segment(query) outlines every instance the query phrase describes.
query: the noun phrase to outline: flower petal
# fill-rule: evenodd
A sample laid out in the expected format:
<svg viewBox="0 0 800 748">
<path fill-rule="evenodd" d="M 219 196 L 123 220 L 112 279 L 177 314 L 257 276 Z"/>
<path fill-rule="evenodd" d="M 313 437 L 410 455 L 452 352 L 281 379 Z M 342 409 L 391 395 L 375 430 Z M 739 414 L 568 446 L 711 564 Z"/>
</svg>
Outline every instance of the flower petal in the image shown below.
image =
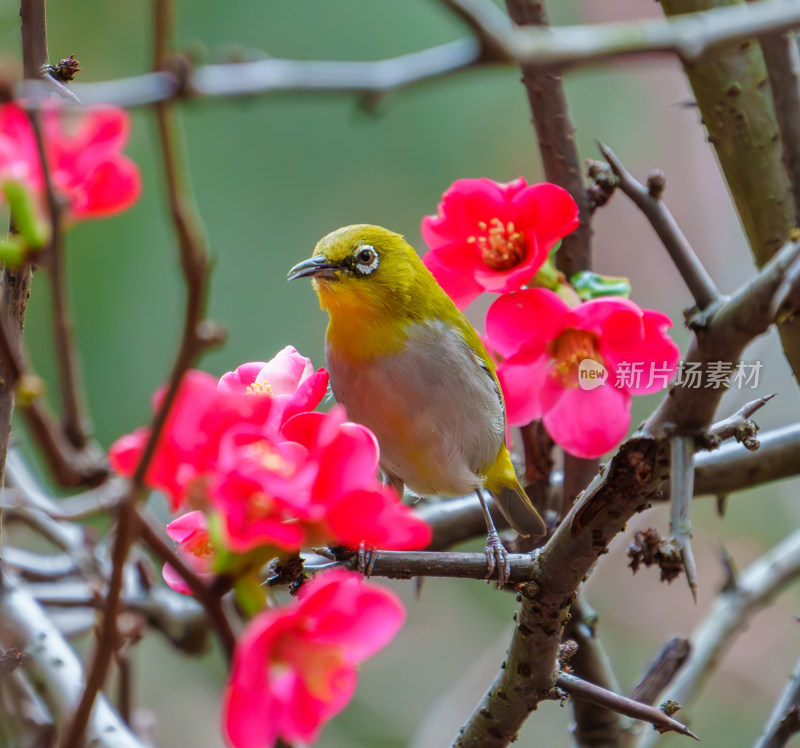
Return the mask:
<svg viewBox="0 0 800 748">
<path fill-rule="evenodd" d="M 486 334 L 492 348 L 506 358 L 523 348 L 532 354 L 540 354 L 566 328 L 571 308 L 555 293 L 546 289 L 525 289 L 515 293 L 502 296 L 493 303 L 488 311 L 486 319 Z"/>
<path fill-rule="evenodd" d="M 592 390 L 585 390 L 578 387 L 565 389 L 555 405 L 543 415 L 543 423 L 553 440 L 566 451 L 578 457 L 592 459 L 599 457 L 618 445 L 625 436 L 630 424 L 630 394 L 607 384 Z"/>
</svg>

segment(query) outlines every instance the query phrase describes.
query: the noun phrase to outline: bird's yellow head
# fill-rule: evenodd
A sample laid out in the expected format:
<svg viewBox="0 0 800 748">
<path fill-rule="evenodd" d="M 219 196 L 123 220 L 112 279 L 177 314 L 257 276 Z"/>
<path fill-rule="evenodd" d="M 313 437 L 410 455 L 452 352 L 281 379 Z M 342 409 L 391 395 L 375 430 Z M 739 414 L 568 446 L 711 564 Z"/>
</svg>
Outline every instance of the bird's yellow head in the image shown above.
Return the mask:
<svg viewBox="0 0 800 748">
<path fill-rule="evenodd" d="M 325 236 L 317 243 L 313 256 L 293 267 L 288 276 L 289 280 L 302 277 L 311 277 L 322 307 L 332 314 L 352 312 L 363 315 L 391 313 L 400 317 L 414 316 L 415 310 L 419 309 L 419 296 L 425 297 L 425 288 L 436 283 L 414 250 L 401 235 L 378 226 L 358 224 L 341 228 Z"/>
</svg>

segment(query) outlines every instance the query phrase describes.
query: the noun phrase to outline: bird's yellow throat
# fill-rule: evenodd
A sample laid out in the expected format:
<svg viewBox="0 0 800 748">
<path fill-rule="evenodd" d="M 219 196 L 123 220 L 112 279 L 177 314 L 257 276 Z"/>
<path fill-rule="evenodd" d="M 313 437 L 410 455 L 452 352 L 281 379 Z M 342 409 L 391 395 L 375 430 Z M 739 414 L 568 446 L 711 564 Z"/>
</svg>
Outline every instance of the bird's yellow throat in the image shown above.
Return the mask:
<svg viewBox="0 0 800 748">
<path fill-rule="evenodd" d="M 353 361 L 362 361 L 386 355 L 398 354 L 404 348 L 407 338 L 407 322 L 381 302 L 380 298 L 366 290 L 359 284 L 345 278 L 340 280 L 313 279 L 312 284 L 319 297 L 320 307 L 329 313 L 329 323 L 327 331 L 327 343 L 337 351 L 337 355 L 345 355 Z"/>
</svg>

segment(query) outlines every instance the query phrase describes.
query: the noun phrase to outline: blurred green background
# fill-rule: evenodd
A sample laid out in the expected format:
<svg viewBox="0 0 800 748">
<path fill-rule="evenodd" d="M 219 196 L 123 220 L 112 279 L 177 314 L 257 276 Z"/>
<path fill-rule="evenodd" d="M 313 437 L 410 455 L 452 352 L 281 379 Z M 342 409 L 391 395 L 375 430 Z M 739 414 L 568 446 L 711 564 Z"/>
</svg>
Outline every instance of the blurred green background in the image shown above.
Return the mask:
<svg viewBox="0 0 800 748">
<path fill-rule="evenodd" d="M 454 179 L 467 176 L 540 181 L 543 176 L 524 91 L 515 68 L 476 70 L 387 96 L 370 115 L 348 96 L 283 94 L 248 100 L 197 101 L 180 106 L 191 176 L 215 264 L 208 313 L 228 329 L 228 343 L 203 359 L 201 366 L 218 375 L 245 361 L 266 359 L 290 343 L 321 366 L 324 319 L 309 284 L 286 284 L 287 268 L 309 255 L 318 237 L 344 224 L 370 221 L 400 231 L 422 251 L 419 223 Z M 69 234 L 69 279 L 86 387 L 98 437 L 104 446 L 147 420 L 151 393 L 166 377 L 180 329 L 184 291 L 168 218 L 151 114 L 137 110 L 128 152 L 142 167 L 146 187 L 140 204 L 118 218 L 79 226 Z M 511 631 L 514 599 L 476 582 L 428 580 L 418 601 L 411 583 L 394 584 L 408 604 L 409 621 L 391 647 L 364 665 L 357 697 L 326 729 L 318 745 L 432 748 L 448 744 L 497 671 Z M 639 178 L 658 166 L 666 172 L 668 204 L 721 288 L 730 292 L 752 272 L 751 260 L 726 191 L 677 62 L 667 57 L 631 60 L 568 74 L 566 84 L 582 156 L 596 158 L 595 137 L 607 142 Z M 716 516 L 712 500 L 696 502 L 694 547 L 701 576 L 697 607 L 684 584 L 660 585 L 653 569 L 631 576 L 624 553 L 634 530 L 652 525 L 666 532 L 668 519 L 662 507 L 636 518 L 601 560 L 585 591 L 600 616 L 600 630 L 624 690 L 629 692 L 647 662 L 668 636 L 687 635 L 706 614 L 722 580 L 721 545 L 744 567 L 798 524 L 797 482 L 786 482 L 734 497 L 724 520 Z M 189 50 L 199 63 L 263 54 L 296 58 L 369 60 L 405 53 L 461 37 L 466 30 L 433 0 L 238 0 L 179 2 L 176 47 Z M 800 647 L 794 589 L 751 622 L 692 711 L 692 728 L 711 746 L 749 745 L 757 735 Z M 155 712 L 162 746 L 220 747 L 219 706 L 225 671 L 217 651 L 202 660 L 185 661 L 154 635 L 137 648 L 137 704 Z M 83 66 L 83 81 L 105 80 L 149 70 L 152 20 L 149 3 L 52 0 L 47 10 L 51 60 L 75 54 Z M 648 224 L 620 195 L 594 218 L 596 270 L 631 277 L 636 302 L 668 312 L 677 323 L 691 299 Z M 763 428 L 796 420 L 800 398 L 773 335 L 755 342 L 747 358 L 764 362 L 758 391 L 729 391 L 723 402 L 726 414 L 753 397 L 777 390 L 780 398 L 757 419 Z M 47 284 L 35 279 L 25 342 L 57 405 L 58 389 L 52 359 Z M 630 0 L 550 2 L 555 23 L 588 22 L 659 15 L 658 5 Z M 546 702 L 525 726 L 518 745 L 568 746 L 570 709 Z M 0 50 L 7 64 L 19 66 L 18 4 L 0 0 Z M 635 403 L 633 424 L 640 422 L 659 400 L 651 396 Z M 478 327 L 485 300 L 471 310 Z M 685 738 L 666 738 L 663 745 L 676 746 Z M 679 327 L 675 337 L 684 344 L 688 335 Z"/>
</svg>

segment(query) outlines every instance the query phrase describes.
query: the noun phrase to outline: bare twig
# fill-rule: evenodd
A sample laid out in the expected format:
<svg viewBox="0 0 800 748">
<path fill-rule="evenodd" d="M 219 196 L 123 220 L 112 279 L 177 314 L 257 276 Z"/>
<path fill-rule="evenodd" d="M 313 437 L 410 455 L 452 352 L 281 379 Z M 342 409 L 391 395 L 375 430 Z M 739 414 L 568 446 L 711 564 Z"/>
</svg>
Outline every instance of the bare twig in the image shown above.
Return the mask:
<svg viewBox="0 0 800 748">
<path fill-rule="evenodd" d="M 719 664 L 724 653 L 754 614 L 768 604 L 781 589 L 800 574 L 800 531 L 795 531 L 737 576 L 735 585 L 719 594 L 708 616 L 691 634 L 692 653 L 683 669 L 674 682 L 659 698 L 677 701 L 686 709 L 692 704 L 715 666 Z M 642 746 L 652 746 L 655 741 L 653 736 L 646 736 L 642 742 Z"/>
<path fill-rule="evenodd" d="M 753 414 L 775 397 L 777 393 L 773 393 L 750 402 L 741 407 L 735 414 L 713 425 L 707 435 L 713 439 L 712 447 L 718 446 L 719 442 L 736 437 L 738 441 L 743 441 L 741 437 L 742 428 L 746 425 Z M 761 445 L 756 439 L 754 443 L 745 443 L 746 447 L 754 451 Z"/>
<path fill-rule="evenodd" d="M 130 107 L 183 98 L 247 96 L 285 91 L 311 91 L 368 94 L 384 93 L 472 67 L 479 59 L 482 51 L 480 42 L 471 37 L 404 56 L 371 62 L 344 62 L 271 59 L 225 65 L 206 65 L 184 76 L 161 70 L 140 76 L 98 83 L 77 83 L 71 88 L 85 104 L 102 102 Z M 495 38 L 504 45 L 506 54 L 515 61 L 563 69 L 628 55 L 663 53 L 676 54 L 687 61 L 696 59 L 709 49 L 719 45 L 748 38 L 759 33 L 789 29 L 800 24 L 800 11 L 793 0 L 774 0 L 770 2 L 731 6 L 675 18 L 542 29 L 534 28 L 512 29 L 505 36 L 500 27 L 491 29 Z M 50 85 L 25 83 L 19 92 L 19 98 L 35 100 L 47 95 Z"/>
<path fill-rule="evenodd" d="M 652 190 L 639 183 L 627 170 L 611 150 L 602 143 L 598 142 L 598 147 L 618 178 L 618 186 L 636 205 L 646 217 L 661 240 L 689 289 L 698 307 L 704 309 L 720 298 L 720 293 L 710 276 L 702 264 L 685 236 L 660 197 L 660 191 L 654 195 Z"/>
<path fill-rule="evenodd" d="M 688 640 L 680 637 L 674 637 L 665 644 L 650 664 L 638 684 L 634 687 L 631 698 L 639 702 L 652 705 L 660 693 L 669 685 L 685 663 L 691 651 L 691 646 Z"/>
<path fill-rule="evenodd" d="M 769 717 L 762 734 L 754 744 L 753 748 L 782 748 L 795 733 L 800 732 L 800 659 L 795 664 L 791 677 Z"/>
<path fill-rule="evenodd" d="M 60 218 L 61 210 L 57 207 L 55 214 L 51 204 L 51 221 L 53 237 L 47 256 L 47 267 L 52 299 L 52 322 L 54 347 L 58 362 L 58 378 L 61 396 L 62 416 L 61 422 L 65 434 L 74 447 L 81 448 L 86 446 L 88 439 L 87 432 L 90 428 L 83 392 L 82 382 L 75 344 L 73 326 L 67 298 L 67 282 L 65 270 L 63 237 Z"/>
<path fill-rule="evenodd" d="M 569 674 L 561 672 L 557 679 L 557 686 L 576 698 L 585 699 L 629 717 L 649 722 L 654 726 L 659 733 L 674 732 L 688 736 L 699 741 L 699 738 L 684 725 L 658 709 L 600 687 Z"/>
<path fill-rule="evenodd" d="M 695 603 L 697 599 L 697 571 L 691 546 L 691 531 L 690 508 L 694 490 L 694 468 L 693 464 L 694 446 L 693 437 L 677 436 L 670 440 L 671 452 L 670 470 L 671 492 L 670 500 L 671 506 L 670 528 L 681 552 L 681 557 L 689 586 Z"/>
</svg>

